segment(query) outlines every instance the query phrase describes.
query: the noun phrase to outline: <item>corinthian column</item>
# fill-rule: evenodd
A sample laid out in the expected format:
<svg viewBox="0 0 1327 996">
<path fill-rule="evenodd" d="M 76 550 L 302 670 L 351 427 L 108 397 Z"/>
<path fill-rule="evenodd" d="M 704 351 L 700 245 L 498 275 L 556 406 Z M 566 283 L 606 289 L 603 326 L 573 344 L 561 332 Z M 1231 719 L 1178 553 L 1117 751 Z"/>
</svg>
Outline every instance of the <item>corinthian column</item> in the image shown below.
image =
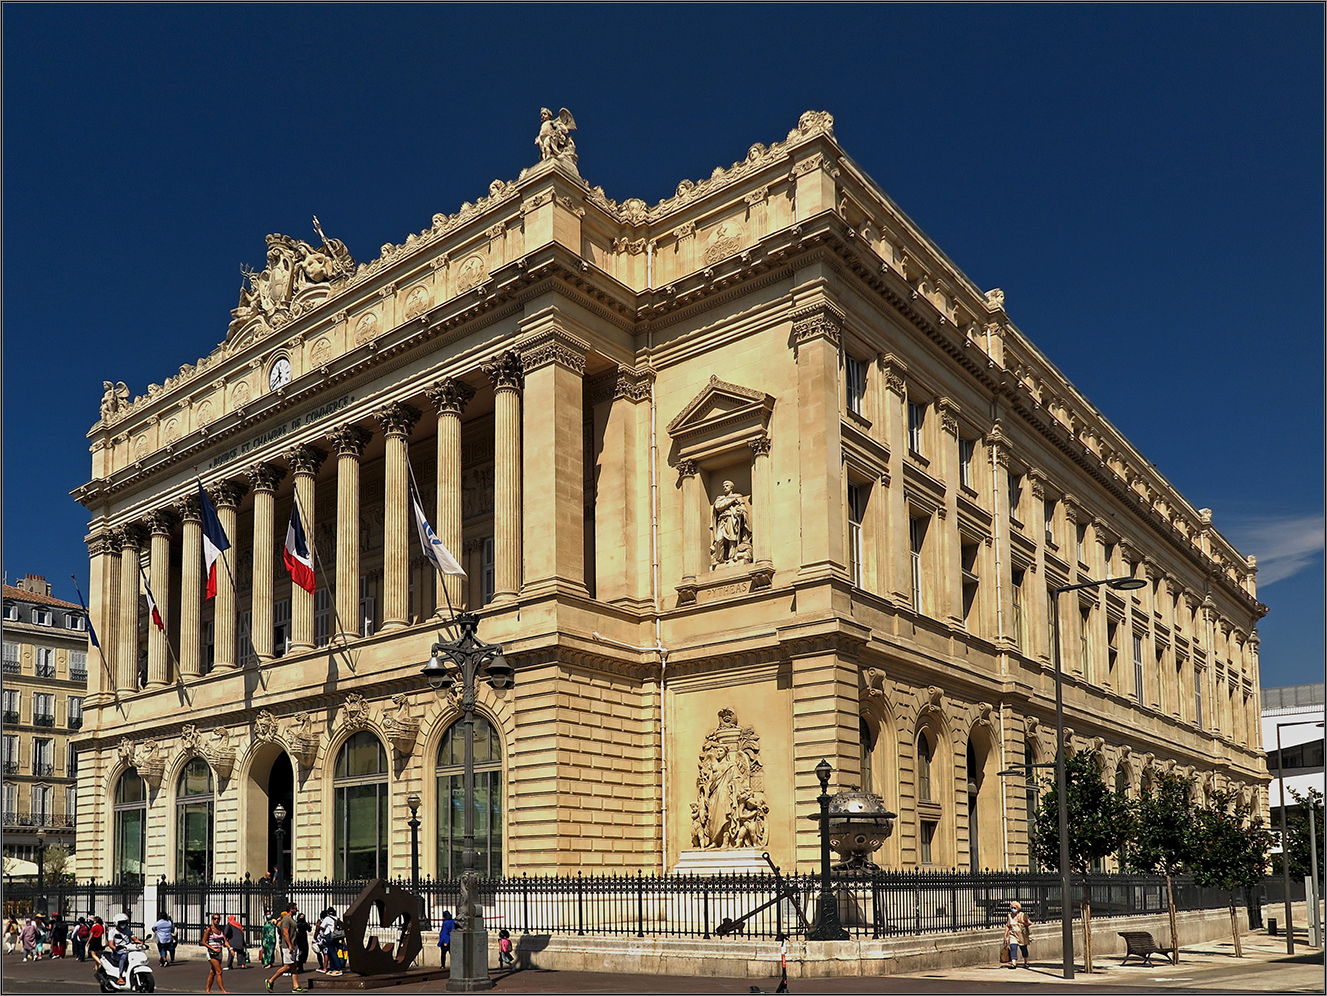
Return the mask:
<svg viewBox="0 0 1327 996">
<path fill-rule="evenodd" d="M 701 556 L 703 528 L 701 523 L 698 466 L 693 460 L 682 460 L 676 465 L 681 482 L 681 491 L 683 506 L 683 520 L 682 557 L 683 579 L 680 589 L 681 600 L 685 602 L 694 600 Z"/>
<path fill-rule="evenodd" d="M 102 663 L 103 658 L 113 667 L 113 653 L 118 632 L 114 619 L 114 606 L 118 602 L 120 538 L 117 530 L 104 530 L 88 542 L 90 565 L 88 610 L 92 627 L 100 634 L 103 641 L 100 651 L 91 654 L 87 671 L 87 693 L 84 704 L 90 709 L 109 702 L 109 677 Z"/>
<path fill-rule="evenodd" d="M 150 580 L 152 584 L 152 591 L 164 626 L 168 621 L 167 615 L 170 602 L 170 542 L 174 525 L 174 518 L 168 510 L 160 509 L 149 514 L 147 518 L 148 527 L 151 534 L 150 547 Z M 153 689 L 165 686 L 172 681 L 169 653 L 168 634 L 149 621 L 148 675 L 147 688 Z"/>
<path fill-rule="evenodd" d="M 494 478 L 495 602 L 510 601 L 517 596 L 521 581 L 522 476 L 521 471 L 521 396 L 524 380 L 520 354 L 510 350 L 481 369 L 493 382 L 495 393 L 495 465 Z"/>
<path fill-rule="evenodd" d="M 187 678 L 201 676 L 201 632 L 200 611 L 202 596 L 202 544 L 201 514 L 198 496 L 194 493 L 186 496 L 177 504 L 176 510 L 182 520 L 182 550 L 181 591 L 179 621 L 179 664 L 181 676 Z"/>
<path fill-rule="evenodd" d="M 274 501 L 276 489 L 287 473 L 284 469 L 270 464 L 260 463 L 248 469 L 246 473 L 254 496 L 253 511 L 253 565 L 251 591 L 251 642 L 258 660 L 261 664 L 273 658 L 273 579 L 275 544 L 274 537 Z"/>
<path fill-rule="evenodd" d="M 438 412 L 435 532 L 449 552 L 459 560 L 462 552 L 461 456 L 461 417 L 467 404 L 474 394 L 474 389 L 463 381 L 447 378 L 426 392 Z M 462 578 L 454 575 L 440 576 L 435 599 L 436 613 L 440 618 L 449 599 L 452 607 L 461 609 L 463 591 Z"/>
<path fill-rule="evenodd" d="M 125 526 L 122 532 L 121 579 L 119 623 L 119 634 L 116 671 L 116 685 L 118 690 L 126 693 L 135 691 L 138 686 L 138 611 L 140 588 L 140 552 L 147 535 L 139 524 Z"/>
<path fill-rule="evenodd" d="M 310 445 L 299 445 L 284 455 L 293 470 L 295 499 L 311 557 L 314 557 L 315 508 L 314 503 L 315 477 L 327 455 L 325 451 Z M 292 583 L 291 597 L 292 607 L 292 649 L 297 651 L 314 649 L 314 594 Z"/>
<path fill-rule="evenodd" d="M 406 404 L 392 403 L 378 410 L 374 415 L 382 427 L 385 439 L 384 502 L 384 547 L 383 632 L 403 628 L 409 622 L 409 511 L 409 473 L 406 448 L 408 436 L 422 413 Z"/>
<path fill-rule="evenodd" d="M 236 595 L 232 571 L 221 563 L 218 567 L 217 592 L 214 601 L 214 669 L 238 667 L 236 620 L 237 616 Z M 246 490 L 243 484 L 233 481 L 221 481 L 208 491 L 217 511 L 219 523 L 228 538 L 237 537 L 237 507 Z"/>
<path fill-rule="evenodd" d="M 337 454 L 337 506 L 336 615 L 342 641 L 359 636 L 358 620 L 360 557 L 359 522 L 360 518 L 360 462 L 364 448 L 372 436 L 370 432 L 357 425 L 343 425 L 326 436 Z"/>
</svg>

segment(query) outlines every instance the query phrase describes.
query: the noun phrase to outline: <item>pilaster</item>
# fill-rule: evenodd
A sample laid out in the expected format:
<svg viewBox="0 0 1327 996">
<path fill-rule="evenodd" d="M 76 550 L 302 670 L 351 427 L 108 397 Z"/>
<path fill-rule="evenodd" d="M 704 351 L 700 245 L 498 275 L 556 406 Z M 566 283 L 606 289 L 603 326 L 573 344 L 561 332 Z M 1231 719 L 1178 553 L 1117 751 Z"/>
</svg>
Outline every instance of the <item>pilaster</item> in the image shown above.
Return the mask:
<svg viewBox="0 0 1327 996">
<path fill-rule="evenodd" d="M 792 336 L 797 364 L 798 442 L 800 478 L 801 563 L 798 577 L 802 580 L 818 579 L 846 571 L 843 510 L 840 498 L 842 449 L 840 426 L 838 372 L 843 313 L 831 304 L 824 302 L 799 310 L 792 315 Z"/>
</svg>

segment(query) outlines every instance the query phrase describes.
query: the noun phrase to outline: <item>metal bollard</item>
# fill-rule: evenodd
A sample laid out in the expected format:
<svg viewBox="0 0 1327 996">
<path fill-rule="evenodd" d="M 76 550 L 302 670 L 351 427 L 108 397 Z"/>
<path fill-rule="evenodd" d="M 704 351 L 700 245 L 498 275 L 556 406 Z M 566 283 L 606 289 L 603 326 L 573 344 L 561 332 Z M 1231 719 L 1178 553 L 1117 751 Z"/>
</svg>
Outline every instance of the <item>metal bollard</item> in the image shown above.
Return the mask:
<svg viewBox="0 0 1327 996">
<path fill-rule="evenodd" d="M 1274 917 L 1268 917 L 1267 920 L 1269 936 L 1273 937 L 1278 936 L 1278 920 Z"/>
</svg>

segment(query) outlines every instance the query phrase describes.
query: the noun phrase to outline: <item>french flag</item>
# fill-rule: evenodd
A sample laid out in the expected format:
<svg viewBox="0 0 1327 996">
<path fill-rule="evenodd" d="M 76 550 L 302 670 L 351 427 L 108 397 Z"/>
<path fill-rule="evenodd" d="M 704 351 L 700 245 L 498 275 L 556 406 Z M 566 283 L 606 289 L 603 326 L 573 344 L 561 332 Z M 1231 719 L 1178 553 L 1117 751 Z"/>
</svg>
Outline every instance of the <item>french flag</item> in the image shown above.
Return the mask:
<svg viewBox="0 0 1327 996">
<path fill-rule="evenodd" d="M 140 574 L 142 578 L 145 595 L 151 619 L 159 631 L 165 632 L 164 623 L 156 602 L 149 585 L 147 576 L 140 564 Z"/>
<path fill-rule="evenodd" d="M 206 572 L 206 599 L 213 599 L 217 592 L 217 570 L 216 563 L 223 551 L 230 548 L 230 543 L 219 520 L 214 504 L 200 482 L 198 492 L 201 515 L 203 544 Z"/>
<path fill-rule="evenodd" d="M 300 519 L 297 504 L 292 509 L 291 517 L 288 527 L 283 554 L 284 563 L 290 573 L 293 582 L 311 594 L 315 591 L 315 577 L 312 557 Z"/>
</svg>

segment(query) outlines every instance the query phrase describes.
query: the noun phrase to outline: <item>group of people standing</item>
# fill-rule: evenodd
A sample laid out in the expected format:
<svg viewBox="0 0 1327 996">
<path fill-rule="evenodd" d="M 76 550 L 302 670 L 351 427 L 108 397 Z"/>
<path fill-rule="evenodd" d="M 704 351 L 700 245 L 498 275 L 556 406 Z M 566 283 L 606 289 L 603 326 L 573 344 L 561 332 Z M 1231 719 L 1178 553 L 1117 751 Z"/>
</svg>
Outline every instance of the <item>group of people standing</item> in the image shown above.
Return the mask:
<svg viewBox="0 0 1327 996">
<path fill-rule="evenodd" d="M 88 938 L 88 920 L 80 917 L 71 936 L 70 924 L 57 912 L 50 915 L 49 921 L 43 913 L 24 918 L 23 925 L 19 924 L 17 917 L 10 915 L 5 926 L 5 953 L 12 953 L 21 949 L 25 961 L 39 960 L 43 958 L 62 959 L 66 957 L 68 947 L 72 936 L 74 957 L 80 961 L 85 960 L 86 945 Z M 100 925 L 100 918 L 92 918 Z"/>
</svg>

